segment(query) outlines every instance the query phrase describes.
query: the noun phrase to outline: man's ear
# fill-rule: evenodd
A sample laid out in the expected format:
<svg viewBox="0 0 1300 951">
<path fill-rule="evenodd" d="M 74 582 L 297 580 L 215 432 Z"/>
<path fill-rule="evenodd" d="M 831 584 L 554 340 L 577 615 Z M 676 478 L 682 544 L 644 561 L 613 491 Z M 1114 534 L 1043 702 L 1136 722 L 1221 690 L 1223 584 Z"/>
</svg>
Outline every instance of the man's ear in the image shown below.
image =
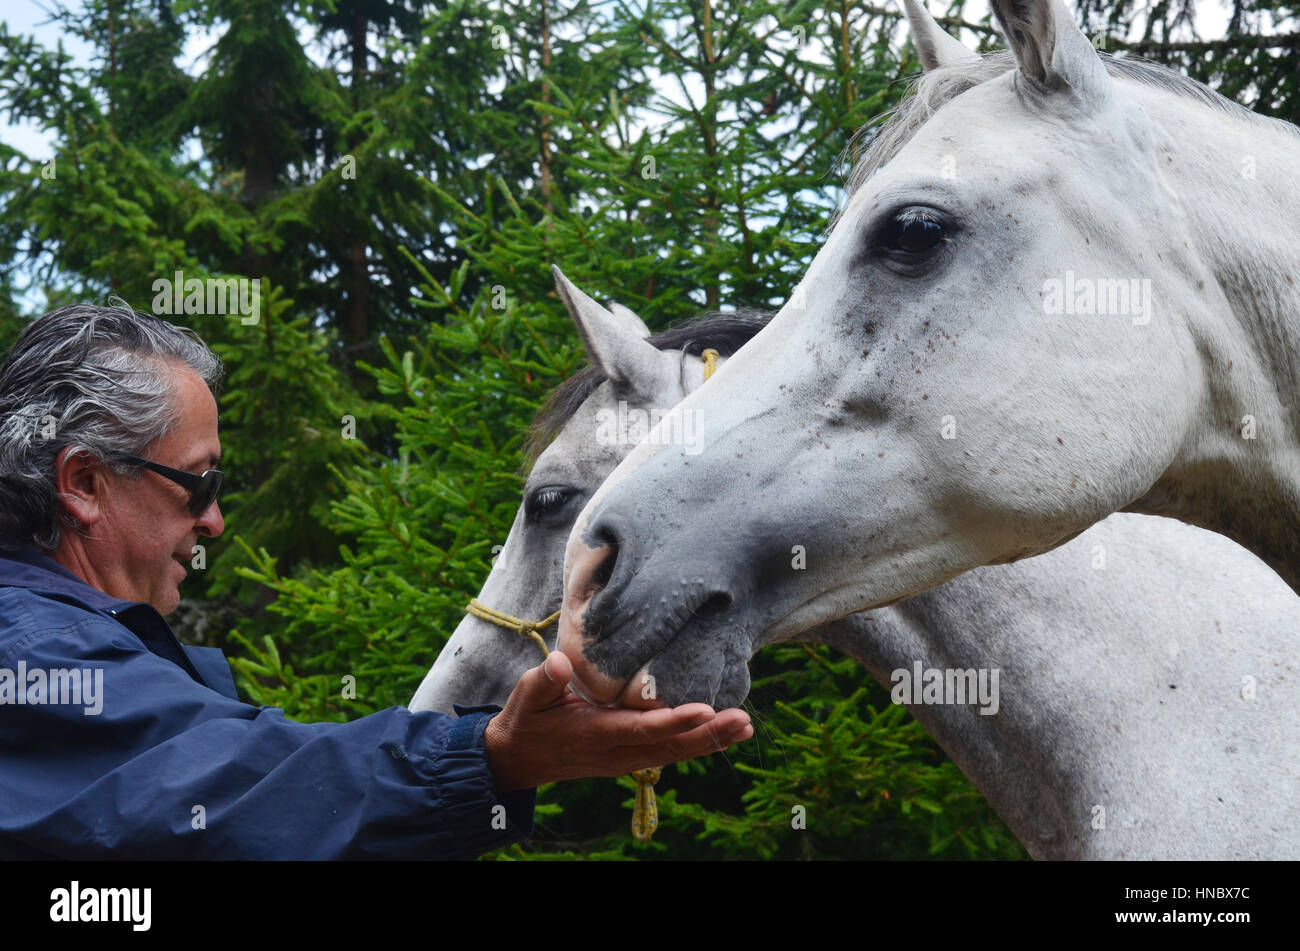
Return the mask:
<svg viewBox="0 0 1300 951">
<path fill-rule="evenodd" d="M 82 526 L 88 526 L 100 521 L 105 492 L 105 464 L 85 449 L 71 446 L 61 449 L 55 461 L 55 486 L 61 509 L 61 515 L 69 516 Z"/>
</svg>

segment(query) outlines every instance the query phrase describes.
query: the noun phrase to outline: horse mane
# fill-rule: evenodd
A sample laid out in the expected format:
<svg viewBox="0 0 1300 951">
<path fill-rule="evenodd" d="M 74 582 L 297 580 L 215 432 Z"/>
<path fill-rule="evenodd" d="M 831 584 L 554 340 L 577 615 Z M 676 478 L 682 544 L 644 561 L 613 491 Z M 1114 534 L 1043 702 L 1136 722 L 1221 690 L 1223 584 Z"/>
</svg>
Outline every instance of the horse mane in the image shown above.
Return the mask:
<svg viewBox="0 0 1300 951">
<path fill-rule="evenodd" d="M 855 192 L 873 175 L 891 160 L 940 107 L 971 89 L 1016 68 L 1016 61 L 1009 49 L 982 55 L 979 59 L 925 72 L 913 80 L 899 105 L 877 117 L 856 133 L 842 156 L 842 165 L 856 156 L 846 183 L 844 208 Z M 1121 58 L 1099 51 L 1099 55 L 1111 75 L 1130 80 L 1192 100 L 1233 116 L 1300 136 L 1300 129 L 1288 122 L 1256 113 L 1203 84 L 1159 63 L 1137 57 L 1126 56 Z M 828 226 L 828 233 L 835 225 L 841 212 L 837 211 Z"/>
<path fill-rule="evenodd" d="M 732 312 L 707 312 L 649 337 L 648 341 L 660 350 L 680 350 L 686 355 L 699 355 L 706 349 L 716 349 L 720 356 L 731 356 L 758 333 L 772 318 L 773 312 L 750 309 L 743 309 Z M 607 377 L 596 365 L 588 365 L 558 385 L 549 395 L 530 426 L 524 451 L 525 471 L 530 470 L 540 454 L 560 432 L 581 406 Z"/>
</svg>

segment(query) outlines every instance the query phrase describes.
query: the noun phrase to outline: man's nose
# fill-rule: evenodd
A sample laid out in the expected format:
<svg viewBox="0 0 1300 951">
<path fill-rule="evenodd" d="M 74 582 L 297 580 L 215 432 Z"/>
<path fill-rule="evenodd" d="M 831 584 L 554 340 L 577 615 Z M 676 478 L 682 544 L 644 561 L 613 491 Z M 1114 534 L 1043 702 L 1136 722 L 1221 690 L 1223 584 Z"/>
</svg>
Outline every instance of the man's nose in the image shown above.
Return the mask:
<svg viewBox="0 0 1300 951">
<path fill-rule="evenodd" d="M 197 521 L 198 527 L 203 534 L 212 537 L 219 537 L 224 531 L 224 521 L 218 502 L 213 502 L 199 517 Z"/>
</svg>

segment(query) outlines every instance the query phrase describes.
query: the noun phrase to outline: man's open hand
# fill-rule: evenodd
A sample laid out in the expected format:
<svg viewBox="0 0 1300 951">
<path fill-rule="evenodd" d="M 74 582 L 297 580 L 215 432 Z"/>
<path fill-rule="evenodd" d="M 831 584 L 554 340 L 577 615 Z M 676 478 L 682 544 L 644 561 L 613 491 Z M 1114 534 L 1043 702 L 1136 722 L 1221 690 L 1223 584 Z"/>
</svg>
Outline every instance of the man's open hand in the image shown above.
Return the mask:
<svg viewBox="0 0 1300 951">
<path fill-rule="evenodd" d="M 486 753 L 499 795 L 557 780 L 619 776 L 641 768 L 668 764 L 718 751 L 754 735 L 747 713 L 735 708 L 716 713 L 702 702 L 646 711 L 595 707 L 566 689 L 572 675 L 572 664 L 562 652 L 552 652 L 543 664 L 525 673 L 511 694 L 502 712 L 493 717 L 485 730 Z"/>
</svg>

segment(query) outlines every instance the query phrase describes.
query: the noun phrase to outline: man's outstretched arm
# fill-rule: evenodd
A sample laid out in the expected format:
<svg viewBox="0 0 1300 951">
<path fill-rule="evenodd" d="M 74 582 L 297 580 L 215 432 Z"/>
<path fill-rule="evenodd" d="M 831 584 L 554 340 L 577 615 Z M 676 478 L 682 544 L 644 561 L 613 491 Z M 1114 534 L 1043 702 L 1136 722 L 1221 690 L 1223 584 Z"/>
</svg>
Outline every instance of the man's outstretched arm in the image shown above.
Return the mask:
<svg viewBox="0 0 1300 951">
<path fill-rule="evenodd" d="M 258 708 L 232 700 L 194 681 L 178 666 L 146 650 L 127 628 L 103 616 L 64 606 L 65 625 L 27 625 L 32 634 L 0 644 L 0 668 L 103 670 L 99 712 L 89 716 L 82 704 L 25 704 L 0 707 L 0 856 L 91 858 L 469 858 L 520 839 L 530 833 L 534 785 L 550 779 L 619 773 L 724 747 L 708 733 L 715 721 L 745 720 L 735 741 L 749 735 L 746 715 L 734 710 L 713 719 L 706 708 L 643 712 L 602 710 L 563 696 L 569 670 L 563 656 L 526 674 L 501 715 L 473 714 L 458 718 L 396 707 L 346 723 L 295 723 L 274 708 Z M 31 596 L 0 589 L 0 615 L 22 622 Z"/>
</svg>

